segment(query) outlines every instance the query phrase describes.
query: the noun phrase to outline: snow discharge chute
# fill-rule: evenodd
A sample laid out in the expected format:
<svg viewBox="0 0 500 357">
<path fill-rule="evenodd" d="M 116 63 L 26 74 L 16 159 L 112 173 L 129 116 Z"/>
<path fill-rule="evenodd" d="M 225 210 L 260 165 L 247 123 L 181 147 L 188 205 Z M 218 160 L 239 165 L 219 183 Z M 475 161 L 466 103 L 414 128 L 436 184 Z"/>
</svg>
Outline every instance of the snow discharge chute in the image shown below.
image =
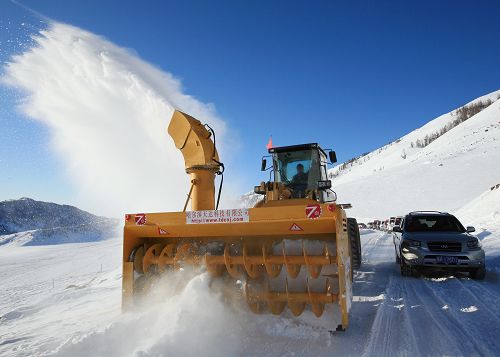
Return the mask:
<svg viewBox="0 0 500 357">
<path fill-rule="evenodd" d="M 186 172 L 190 175 L 190 188 L 187 201 L 191 200 L 192 211 L 161 213 L 139 213 L 126 215 L 124 234 L 123 279 L 123 306 L 125 310 L 133 308 L 134 303 L 153 286 L 163 281 L 157 278 L 163 273 L 191 266 L 204 266 L 213 277 L 227 281 L 231 288 L 225 293 L 236 298 L 243 296 L 254 313 L 270 312 L 279 315 L 288 308 L 295 317 L 306 311 L 311 311 L 321 324 L 330 330 L 344 330 L 348 325 L 348 315 L 352 298 L 351 286 L 352 274 L 351 267 L 360 263 L 352 260 L 350 239 L 358 239 L 357 230 L 349 229 L 351 224 L 342 208 L 334 203 L 330 182 L 326 177 L 327 154 L 315 143 L 268 149 L 273 161 L 274 180 L 255 186 L 255 192 L 264 198 L 251 209 L 216 209 L 214 177 L 224 169 L 216 150 L 213 130 L 188 115 L 177 111 L 173 114 L 168 131 L 184 158 Z"/>
</svg>

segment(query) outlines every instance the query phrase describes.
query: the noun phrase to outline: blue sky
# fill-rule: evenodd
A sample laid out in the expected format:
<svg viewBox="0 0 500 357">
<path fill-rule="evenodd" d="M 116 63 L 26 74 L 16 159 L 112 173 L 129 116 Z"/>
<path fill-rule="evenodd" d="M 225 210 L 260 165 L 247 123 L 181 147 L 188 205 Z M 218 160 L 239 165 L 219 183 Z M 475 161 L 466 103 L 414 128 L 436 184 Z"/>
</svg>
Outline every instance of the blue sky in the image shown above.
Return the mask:
<svg viewBox="0 0 500 357">
<path fill-rule="evenodd" d="M 104 36 L 118 45 L 134 49 L 140 57 L 181 78 L 186 92 L 205 102 L 213 102 L 219 114 L 241 138 L 240 162 L 233 162 L 232 170 L 248 174 L 245 183 L 250 188 L 263 177 L 259 172 L 260 160 L 270 134 L 276 146 L 315 141 L 336 151 L 341 161 L 375 149 L 418 127 L 437 116 L 479 96 L 500 88 L 499 1 L 369 1 L 347 2 L 321 1 L 107 1 L 24 0 L 24 4 L 53 19 L 71 24 Z M 0 199 L 30 196 L 64 202 L 72 202 L 73 187 L 64 174 L 64 168 L 47 145 L 49 135 L 41 124 L 25 119 L 14 111 L 15 93 L 0 88 L 0 119 L 3 123 L 0 135 Z M 10 29 L 0 34 L 0 60 L 4 61 L 27 46 L 25 29 L 43 26 L 36 17 L 7 0 L 0 3 L 0 24 Z M 8 39 L 15 39 L 13 46 Z"/>
</svg>

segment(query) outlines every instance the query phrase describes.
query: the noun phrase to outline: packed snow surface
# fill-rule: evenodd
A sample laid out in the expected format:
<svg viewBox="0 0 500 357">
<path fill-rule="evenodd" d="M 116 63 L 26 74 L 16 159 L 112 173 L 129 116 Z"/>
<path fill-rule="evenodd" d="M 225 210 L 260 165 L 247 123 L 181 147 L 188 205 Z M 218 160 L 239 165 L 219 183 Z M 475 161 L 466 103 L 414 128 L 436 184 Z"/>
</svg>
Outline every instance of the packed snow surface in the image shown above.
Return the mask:
<svg viewBox="0 0 500 357">
<path fill-rule="evenodd" d="M 101 242 L 38 247 L 0 247 L 0 278 L 2 285 L 0 292 L 0 355 L 121 356 L 151 356 L 172 355 L 195 356 L 202 354 L 209 356 L 328 356 L 332 354 L 354 356 L 385 356 L 389 355 L 442 356 L 499 355 L 500 347 L 497 331 L 500 324 L 500 294 L 499 273 L 490 269 L 486 281 L 477 282 L 464 276 L 402 278 L 394 258 L 391 233 L 364 231 L 362 235 L 363 266 L 354 276 L 354 298 L 349 329 L 345 332 L 333 334 L 309 326 L 288 316 L 254 315 L 249 313 L 243 301 L 226 301 L 217 284 L 206 273 L 180 272 L 168 277 L 163 287 L 157 290 L 141 310 L 134 313 L 121 314 L 121 271 L 120 262 L 121 244 L 118 238 Z M 497 248 L 500 236 L 496 236 Z M 490 268 L 493 261 L 488 257 Z"/>
</svg>

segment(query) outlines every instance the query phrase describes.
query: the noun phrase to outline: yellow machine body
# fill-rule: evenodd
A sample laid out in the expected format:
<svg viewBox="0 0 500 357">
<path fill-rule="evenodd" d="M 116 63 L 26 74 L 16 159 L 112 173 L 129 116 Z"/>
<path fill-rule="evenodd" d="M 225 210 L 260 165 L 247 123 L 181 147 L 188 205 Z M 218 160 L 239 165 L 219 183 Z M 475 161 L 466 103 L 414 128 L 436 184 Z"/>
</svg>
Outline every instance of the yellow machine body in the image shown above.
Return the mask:
<svg viewBox="0 0 500 357">
<path fill-rule="evenodd" d="M 191 178 L 191 192 L 192 210 L 183 212 L 127 214 L 124 230 L 123 259 L 123 308 L 128 309 L 134 305 L 136 298 L 146 291 L 147 281 L 151 277 L 189 265 L 203 266 L 214 277 L 243 282 L 242 292 L 251 310 L 256 313 L 269 312 L 278 315 L 288 310 L 296 317 L 308 311 L 330 329 L 340 328 L 345 329 L 348 325 L 348 315 L 352 298 L 352 278 L 350 244 L 345 211 L 334 203 L 322 203 L 309 198 L 283 199 L 286 190 L 281 183 L 260 184 L 266 191 L 263 201 L 253 208 L 215 210 L 214 176 L 221 166 L 209 132 L 196 119 L 176 111 L 169 126 L 169 133 L 184 156 L 187 172 Z"/>
</svg>

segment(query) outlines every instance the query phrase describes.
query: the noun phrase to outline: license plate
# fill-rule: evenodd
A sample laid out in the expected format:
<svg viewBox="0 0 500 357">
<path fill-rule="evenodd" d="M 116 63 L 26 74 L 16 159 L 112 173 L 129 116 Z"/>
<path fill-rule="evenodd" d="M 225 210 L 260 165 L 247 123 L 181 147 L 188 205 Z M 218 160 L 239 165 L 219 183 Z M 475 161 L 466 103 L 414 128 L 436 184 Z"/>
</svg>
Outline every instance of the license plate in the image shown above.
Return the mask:
<svg viewBox="0 0 500 357">
<path fill-rule="evenodd" d="M 450 256 L 436 256 L 436 263 L 439 264 L 454 265 L 458 264 L 458 257 Z"/>
</svg>

